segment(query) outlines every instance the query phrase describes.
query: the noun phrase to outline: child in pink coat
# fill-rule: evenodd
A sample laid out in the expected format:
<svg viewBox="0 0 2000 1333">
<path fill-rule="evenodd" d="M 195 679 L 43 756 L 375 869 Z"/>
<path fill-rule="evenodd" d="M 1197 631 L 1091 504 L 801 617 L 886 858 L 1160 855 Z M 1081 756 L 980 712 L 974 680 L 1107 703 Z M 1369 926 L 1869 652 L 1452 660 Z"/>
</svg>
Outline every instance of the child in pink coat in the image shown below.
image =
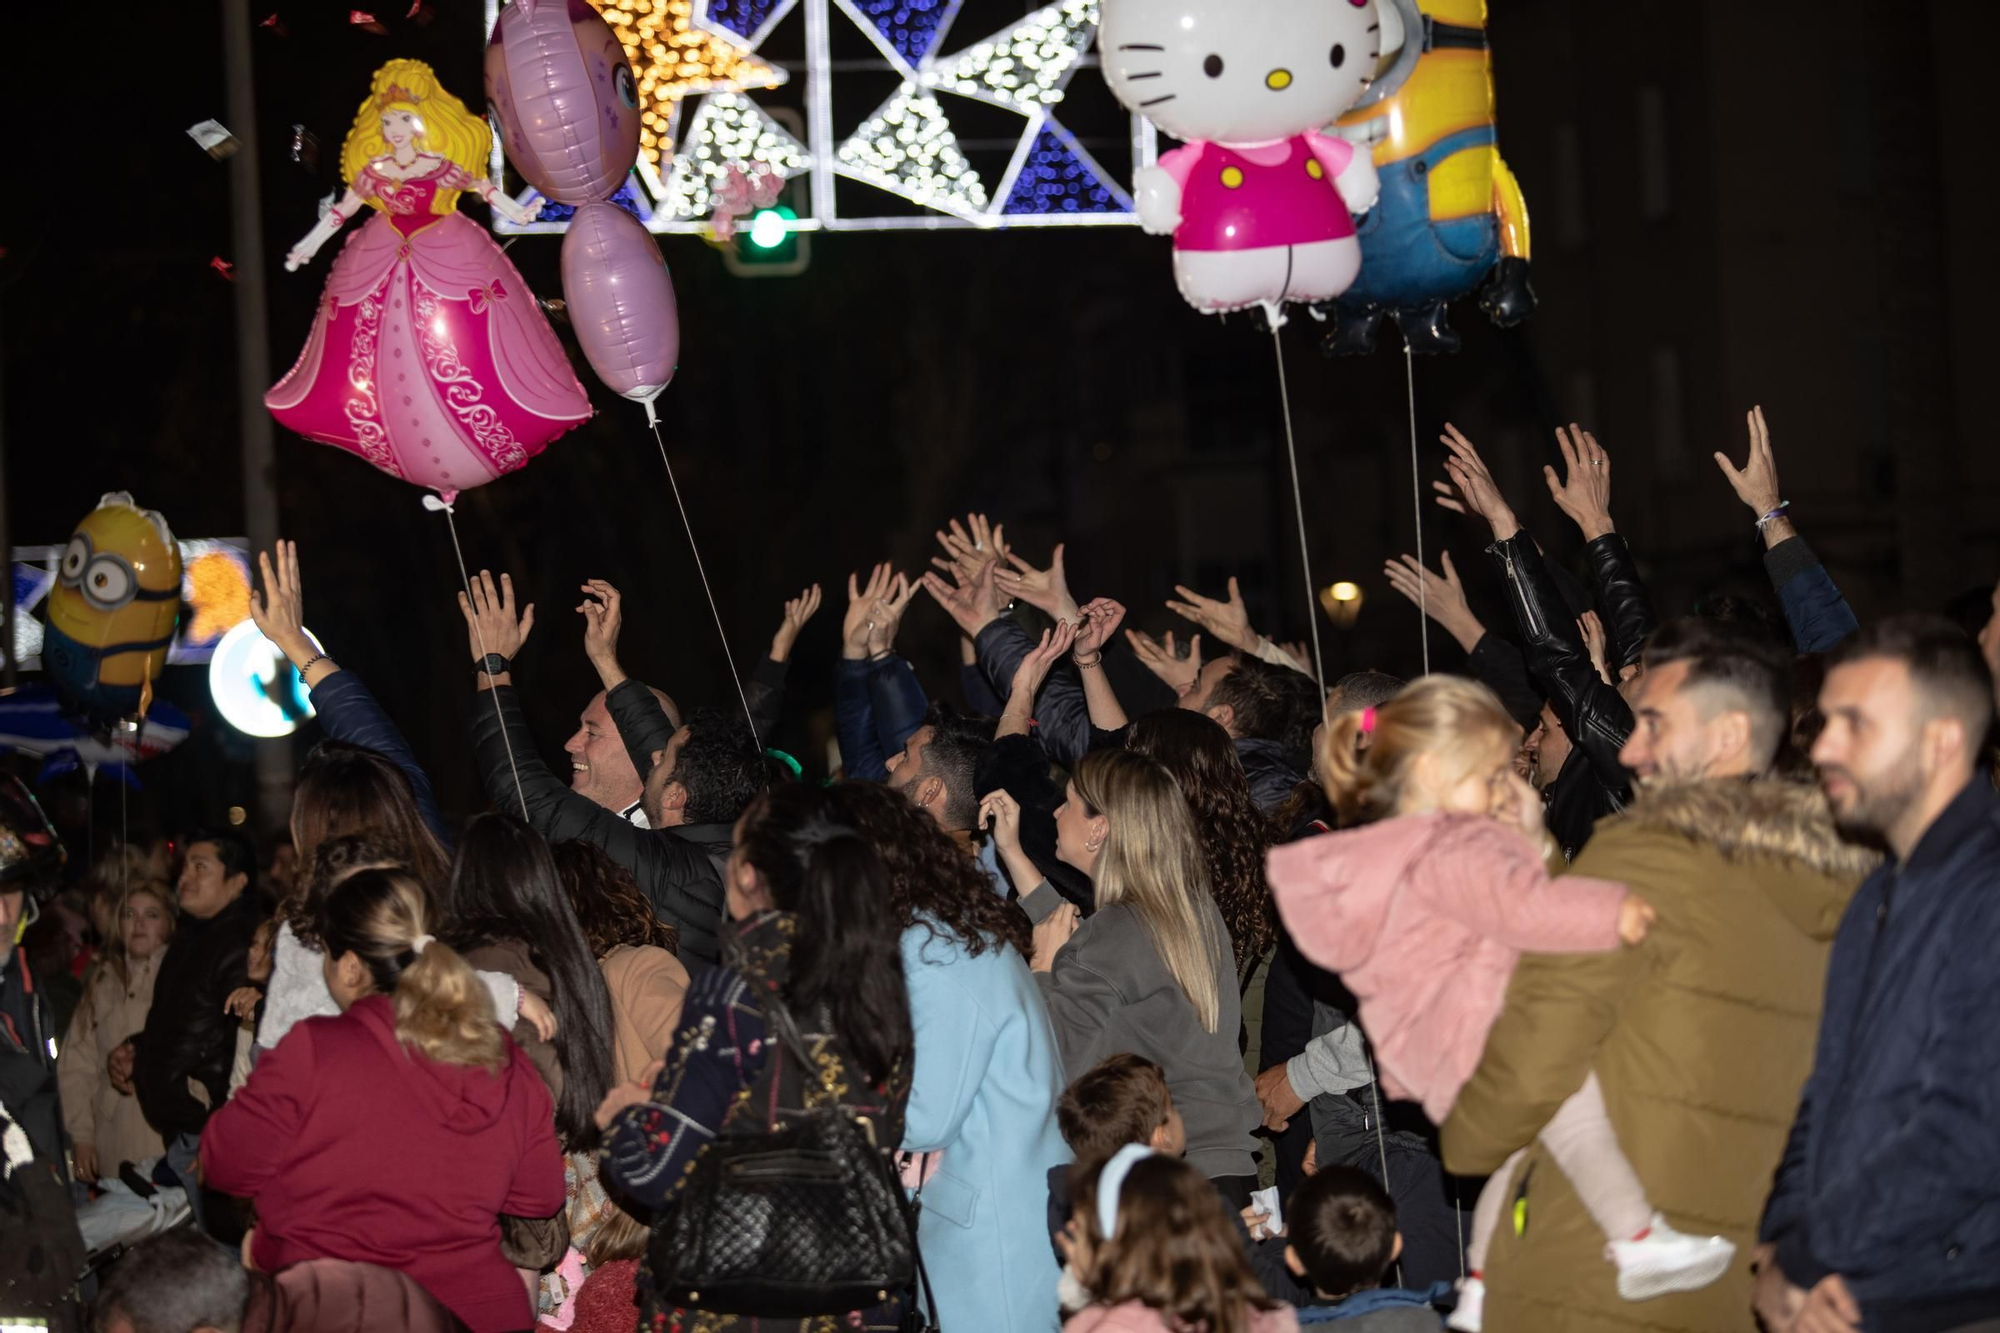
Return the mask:
<svg viewBox="0 0 2000 1333">
<path fill-rule="evenodd" d="M 1643 940 L 1653 910 L 1618 883 L 1573 876 L 1551 879 L 1539 797 L 1511 768 L 1520 730 L 1488 690 L 1463 679 L 1433 675 L 1413 683 L 1388 704 L 1329 720 L 1318 758 L 1328 797 L 1352 828 L 1273 850 L 1268 880 L 1287 928 L 1304 956 L 1338 974 L 1360 1001 L 1360 1018 L 1374 1048 L 1382 1087 L 1392 1096 L 1417 1100 L 1441 1124 L 1476 1067 L 1520 954 L 1606 951 Z M 1656 1213 L 1616 1141 L 1594 1074 L 1545 1127 L 1541 1138 L 1607 1236 L 1607 1255 L 1620 1269 L 1620 1294 L 1632 1300 L 1705 1286 L 1726 1271 L 1735 1249 L 1726 1239 L 1679 1234 Z M 1476 1207 L 1465 1286 L 1451 1328 L 1478 1330 L 1484 1291 L 1479 1272 L 1524 1148 L 1491 1178 Z"/>
</svg>

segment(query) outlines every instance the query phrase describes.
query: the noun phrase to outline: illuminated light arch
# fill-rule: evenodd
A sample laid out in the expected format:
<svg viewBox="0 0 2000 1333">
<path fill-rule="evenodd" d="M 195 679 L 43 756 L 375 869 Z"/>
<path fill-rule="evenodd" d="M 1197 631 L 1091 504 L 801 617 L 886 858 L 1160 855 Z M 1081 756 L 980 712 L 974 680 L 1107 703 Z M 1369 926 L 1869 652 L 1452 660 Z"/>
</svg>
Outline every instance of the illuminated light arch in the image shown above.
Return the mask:
<svg viewBox="0 0 2000 1333">
<path fill-rule="evenodd" d="M 705 233 L 715 187 L 729 169 L 758 166 L 787 179 L 809 177 L 809 199 L 792 228 L 805 231 L 1137 225 L 1130 195 L 1053 115 L 1074 72 L 1088 64 L 1099 0 L 1058 0 L 958 50 L 949 45 L 962 0 L 590 0 L 610 21 L 633 62 L 642 101 L 642 146 L 628 205 L 653 233 Z M 836 128 L 832 112 L 831 27 L 836 21 L 855 25 L 880 52 L 880 68 L 903 76 L 893 93 L 859 124 Z M 965 158 L 950 120 L 950 97 L 966 97 L 1019 114 L 1019 139 L 1000 179 L 988 182 Z M 803 10 L 806 32 L 804 134 L 789 130 L 754 98 L 757 92 L 788 82 L 792 74 L 758 54 L 758 47 L 795 10 Z M 857 181 L 923 207 L 914 215 L 852 216 L 839 211 L 835 178 Z M 1136 116 L 1131 119 L 1134 166 L 1151 165 L 1158 149 L 1151 125 Z M 567 228 L 567 210 L 523 226 L 492 220 L 501 234 L 558 233 Z M 503 180 L 504 162 L 496 137 L 492 170 Z M 497 18 L 500 0 L 487 0 L 488 30 Z"/>
</svg>

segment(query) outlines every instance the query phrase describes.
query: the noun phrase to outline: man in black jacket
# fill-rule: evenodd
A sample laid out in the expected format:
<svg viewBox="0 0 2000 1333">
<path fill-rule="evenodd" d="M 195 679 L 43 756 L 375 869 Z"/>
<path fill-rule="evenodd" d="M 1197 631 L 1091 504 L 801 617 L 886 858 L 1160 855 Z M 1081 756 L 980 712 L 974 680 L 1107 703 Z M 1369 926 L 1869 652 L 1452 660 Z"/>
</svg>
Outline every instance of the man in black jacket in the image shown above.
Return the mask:
<svg viewBox="0 0 2000 1333">
<path fill-rule="evenodd" d="M 1608 511 L 1610 458 L 1589 433 L 1577 428 L 1557 433 L 1567 472 L 1563 481 L 1550 468 L 1544 472 L 1557 505 L 1581 527 L 1604 615 L 1607 680 L 1592 660 L 1560 586 L 1533 539 L 1520 524 L 1473 445 L 1448 424 L 1446 442 L 1452 453 L 1445 466 L 1454 491 L 1443 503 L 1487 520 L 1495 542 L 1489 549 L 1503 572 L 1531 676 L 1547 694 L 1547 710 L 1572 747 L 1558 772 L 1543 788 L 1547 826 L 1567 857 L 1574 858 L 1600 817 L 1623 808 L 1631 798 L 1631 775 L 1617 758 L 1634 726 L 1634 714 L 1622 691 L 1636 680 L 1645 642 L 1657 622 L 1627 546 L 1615 530 Z"/>
<path fill-rule="evenodd" d="M 2000 1319 L 2000 1156 L 1992 1132 L 1993 1109 L 2000 1104 L 2000 968 L 2000 800 L 1982 767 L 1982 742 L 1993 719 L 1993 680 L 1972 641 L 1950 621 L 1903 615 L 1864 629 L 1833 653 L 1818 701 L 1827 721 L 1811 753 L 1842 829 L 1882 839 L 1891 855 L 1856 891 L 1834 939 L 1815 1056 L 1759 1231 L 1757 1305 L 1769 1328 L 1882 1331 L 1988 1328 Z"/>
<path fill-rule="evenodd" d="M 764 784 L 763 758 L 748 738 L 747 728 L 704 710 L 676 729 L 653 691 L 617 668 L 614 634 L 609 654 L 592 651 L 606 687 L 607 712 L 642 783 L 641 806 L 651 827 L 642 828 L 562 782 L 538 757 L 507 668 L 533 626 L 532 606 L 516 614 L 511 582 L 482 572 L 473 582 L 473 602 L 460 601 L 467 619 L 470 650 L 480 675 L 471 719 L 473 749 L 490 800 L 503 812 L 525 820 L 552 843 L 580 838 L 597 845 L 632 874 L 659 917 L 680 930 L 680 959 L 692 973 L 720 961 L 720 926 L 724 900 L 723 866 L 731 848 L 734 823 Z"/>
<path fill-rule="evenodd" d="M 270 903 L 253 888 L 257 862 L 249 841 L 233 831 L 202 832 L 191 837 L 178 885 L 179 911 L 172 945 L 161 962 L 144 1031 L 136 1037 L 131 1083 L 146 1118 L 167 1143 L 167 1162 L 181 1177 L 198 1222 L 203 1214 L 192 1168 L 208 1115 L 226 1100 L 236 1044 L 237 1021 L 223 1007 L 231 992 L 248 984 L 248 956 L 256 929 L 271 913 Z M 121 1062 L 120 1052 L 113 1051 L 114 1071 Z"/>
<path fill-rule="evenodd" d="M 85 1254 L 71 1202 L 50 1007 L 18 942 L 35 918 L 38 902 L 55 894 L 66 851 L 37 803 L 18 779 L 0 777 L 0 1324 L 47 1321 L 50 1328 L 73 1330 L 82 1327 L 74 1283 L 83 1271 Z"/>
</svg>

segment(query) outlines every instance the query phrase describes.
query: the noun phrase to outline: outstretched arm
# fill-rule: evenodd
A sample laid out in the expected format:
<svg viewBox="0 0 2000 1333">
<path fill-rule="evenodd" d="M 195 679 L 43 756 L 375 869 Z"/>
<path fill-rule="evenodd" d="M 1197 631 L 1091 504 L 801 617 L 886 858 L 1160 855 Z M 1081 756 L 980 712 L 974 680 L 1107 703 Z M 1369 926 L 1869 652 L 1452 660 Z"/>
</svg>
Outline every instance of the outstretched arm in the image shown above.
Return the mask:
<svg viewBox="0 0 2000 1333">
<path fill-rule="evenodd" d="M 351 187 L 338 203 L 328 208 L 317 223 L 287 254 L 283 265 L 287 271 L 294 271 L 311 261 L 321 247 L 365 206 L 365 199 Z"/>
<path fill-rule="evenodd" d="M 1599 678 L 1581 636 L 1535 544 L 1514 516 L 1475 447 L 1455 427 L 1447 425 L 1444 440 L 1452 455 L 1445 465 L 1450 481 L 1435 483 L 1440 506 L 1487 520 L 1496 541 L 1490 549 L 1502 565 L 1531 675 L 1549 692 L 1549 700 L 1572 742 L 1583 749 L 1602 778 L 1621 787 L 1629 781 L 1616 757 L 1634 726 L 1631 709 L 1617 691 Z"/>
<path fill-rule="evenodd" d="M 1768 429 L 1760 405 L 1748 412 L 1749 450 L 1744 466 L 1739 470 L 1719 451 L 1712 455 L 1739 499 L 1756 515 L 1756 525 L 1765 548 L 1765 567 L 1779 596 L 1799 653 L 1823 653 L 1857 631 L 1857 618 L 1819 560 L 1798 533 L 1781 492 Z"/>
<path fill-rule="evenodd" d="M 1127 725 L 1127 717 L 1103 669 L 1102 658 L 1125 614 L 1122 604 L 1107 598 L 1098 598 L 1081 608 L 1082 621 L 1072 648 L 1072 660 L 1081 678 L 1091 726 L 1102 731 L 1117 731 Z"/>
<path fill-rule="evenodd" d="M 401 731 L 354 672 L 345 671 L 315 645 L 303 627 L 303 588 L 296 543 L 280 540 L 272 553 L 260 553 L 258 560 L 263 589 L 251 593 L 251 616 L 261 633 L 285 654 L 308 688 L 324 733 L 331 739 L 371 749 L 392 760 L 409 780 L 419 812 L 432 833 L 449 847 L 449 840 L 430 780 Z"/>
<path fill-rule="evenodd" d="M 1605 626 L 1613 684 L 1621 669 L 1638 662 L 1645 643 L 1658 623 L 1651 602 L 1625 540 L 1616 533 L 1609 510 L 1612 464 L 1609 456 L 1591 433 L 1573 423 L 1566 431 L 1559 427 L 1555 435 L 1565 463 L 1565 475 L 1559 478 L 1554 468 L 1545 466 L 1544 475 L 1555 502 L 1580 528 L 1606 620 Z"/>
</svg>

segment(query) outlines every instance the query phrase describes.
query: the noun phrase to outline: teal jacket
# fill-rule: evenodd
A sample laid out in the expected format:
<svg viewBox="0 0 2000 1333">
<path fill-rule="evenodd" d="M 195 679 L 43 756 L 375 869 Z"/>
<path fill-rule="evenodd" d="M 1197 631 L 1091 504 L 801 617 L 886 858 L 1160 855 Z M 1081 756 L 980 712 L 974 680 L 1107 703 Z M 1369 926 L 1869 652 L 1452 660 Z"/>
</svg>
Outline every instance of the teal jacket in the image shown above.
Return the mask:
<svg viewBox="0 0 2000 1333">
<path fill-rule="evenodd" d="M 942 1154 L 920 1190 L 919 1240 L 943 1328 L 999 1333 L 1054 1333 L 1060 1325 L 1056 1294 L 1059 1273 L 1046 1230 L 1047 1172 L 1072 1157 L 1056 1126 L 1055 1103 L 1064 1085 L 1056 1039 L 1040 992 L 1022 956 L 1006 945 L 990 946 L 971 957 L 961 942 L 920 922 L 903 935 L 902 949 L 915 1033 L 915 1069 L 905 1120 L 903 1149 Z"/>
</svg>

